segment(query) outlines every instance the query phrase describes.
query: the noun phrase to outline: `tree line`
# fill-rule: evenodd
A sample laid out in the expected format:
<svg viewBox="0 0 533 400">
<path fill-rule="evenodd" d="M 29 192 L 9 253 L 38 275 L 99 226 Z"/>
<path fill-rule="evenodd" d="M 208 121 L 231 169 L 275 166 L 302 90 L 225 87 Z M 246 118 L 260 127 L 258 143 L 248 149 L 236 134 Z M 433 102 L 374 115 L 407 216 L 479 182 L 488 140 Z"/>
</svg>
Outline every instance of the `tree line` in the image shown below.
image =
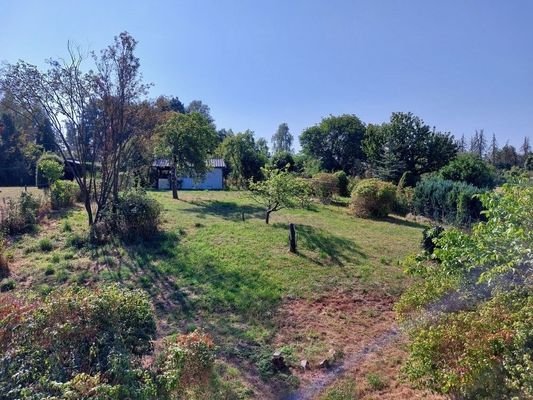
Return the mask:
<svg viewBox="0 0 533 400">
<path fill-rule="evenodd" d="M 135 54 L 137 41 L 124 31 L 104 50 L 86 55 L 71 46 L 65 59 L 48 61 L 48 69 L 42 70 L 24 61 L 4 66 L 0 76 L 0 185 L 33 184 L 38 159 L 48 152 L 55 152 L 62 158 L 81 191 L 90 225 L 98 222 L 104 210 L 117 199 L 120 189 L 131 186 L 149 186 L 153 179 L 151 166 L 154 158 L 165 158 L 171 161 L 173 177 L 177 175 L 202 176 L 208 169 L 207 160 L 212 157 L 224 158 L 226 164 L 225 177 L 228 185 L 247 189 L 249 182 L 264 179 L 262 168 L 268 166 L 309 177 L 321 172 L 343 171 L 349 176 L 375 177 L 397 183 L 403 178 L 403 184 L 414 186 L 423 175 L 440 170 L 462 153 L 470 153 L 502 170 L 518 166 L 532 167 L 529 140 L 525 138 L 520 153 L 509 143 L 499 149 L 494 134 L 490 144 L 482 129 L 475 132 L 468 147 L 464 135 L 457 141 L 449 132 L 439 132 L 413 113 L 393 112 L 388 122 L 380 124 L 366 124 L 354 114 L 331 115 L 303 130 L 299 137 L 301 152 L 294 152 L 294 137 L 286 123 L 281 123 L 271 139 L 271 145 L 263 138 L 256 137 L 253 131 L 234 132 L 230 129 L 217 129 L 208 105 L 197 99 L 186 105 L 177 97 L 160 96 L 154 100 L 147 99 L 148 84 L 141 79 L 140 61 Z M 173 178 L 173 193 L 177 199 L 176 183 Z M 85 69 L 86 61 L 92 61 L 91 68 Z"/>
</svg>

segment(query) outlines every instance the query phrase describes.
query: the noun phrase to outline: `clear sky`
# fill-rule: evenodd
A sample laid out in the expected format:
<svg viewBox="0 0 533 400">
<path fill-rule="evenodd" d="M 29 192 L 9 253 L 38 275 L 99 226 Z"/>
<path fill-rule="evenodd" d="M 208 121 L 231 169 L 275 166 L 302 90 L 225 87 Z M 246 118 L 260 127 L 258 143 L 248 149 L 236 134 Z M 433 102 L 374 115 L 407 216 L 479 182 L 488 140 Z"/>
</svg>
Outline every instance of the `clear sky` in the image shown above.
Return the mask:
<svg viewBox="0 0 533 400">
<path fill-rule="evenodd" d="M 367 123 L 387 121 L 392 111 L 411 111 L 439 130 L 470 136 L 477 129 L 483 128 L 488 135 L 496 134 L 501 146 L 508 139 L 518 147 L 526 134 L 533 140 L 533 1 L 529 0 L 300 0 L 244 0 L 130 1 L 100 0 L 84 1 L 0 0 L 0 61 L 14 62 L 19 58 L 42 66 L 45 58 L 65 56 L 68 39 L 89 50 L 98 50 L 110 44 L 114 35 L 127 29 L 139 42 L 138 51 L 145 80 L 153 83 L 152 97 L 162 94 L 177 96 L 185 103 L 198 98 L 209 105 L 218 128 L 250 129 L 269 140 L 280 122 L 287 122 L 294 136 L 329 114 L 354 113 Z"/>
</svg>

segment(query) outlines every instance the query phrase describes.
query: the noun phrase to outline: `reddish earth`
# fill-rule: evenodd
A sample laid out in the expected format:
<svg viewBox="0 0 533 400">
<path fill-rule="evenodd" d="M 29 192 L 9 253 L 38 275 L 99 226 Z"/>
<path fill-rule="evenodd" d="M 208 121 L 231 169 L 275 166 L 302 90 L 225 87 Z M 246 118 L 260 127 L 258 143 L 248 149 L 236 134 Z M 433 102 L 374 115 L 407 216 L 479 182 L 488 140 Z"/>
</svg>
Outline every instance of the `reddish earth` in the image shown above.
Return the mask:
<svg viewBox="0 0 533 400">
<path fill-rule="evenodd" d="M 277 347 L 292 345 L 298 362 L 303 359 L 309 360 L 310 370 L 304 371 L 300 368 L 293 368 L 293 372 L 300 380 L 302 389 L 295 399 L 314 399 L 319 397 L 340 378 L 355 380 L 357 399 L 442 399 L 444 398 L 411 388 L 400 379 L 400 369 L 406 358 L 405 339 L 395 326 L 394 298 L 375 291 L 354 290 L 350 292 L 329 293 L 312 300 L 299 299 L 287 301 L 281 310 L 279 321 L 279 330 L 274 342 Z M 320 362 L 334 352 L 341 355 L 336 363 L 339 368 L 325 369 L 319 367 Z M 368 374 L 378 376 L 384 387 L 380 390 L 368 383 Z"/>
</svg>

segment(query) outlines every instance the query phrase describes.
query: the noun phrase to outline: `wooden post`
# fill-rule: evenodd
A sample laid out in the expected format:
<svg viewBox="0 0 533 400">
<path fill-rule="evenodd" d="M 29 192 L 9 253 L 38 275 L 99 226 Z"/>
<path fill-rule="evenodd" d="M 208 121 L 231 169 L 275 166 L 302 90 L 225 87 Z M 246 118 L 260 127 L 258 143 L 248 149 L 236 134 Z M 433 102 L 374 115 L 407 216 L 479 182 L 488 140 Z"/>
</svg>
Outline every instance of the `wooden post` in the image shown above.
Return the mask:
<svg viewBox="0 0 533 400">
<path fill-rule="evenodd" d="M 245 220 L 245 216 L 244 212 L 241 212 L 242 221 L 244 222 Z"/>
<path fill-rule="evenodd" d="M 291 223 L 289 225 L 289 251 L 293 253 L 295 253 L 297 252 L 297 248 L 296 233 L 295 224 Z"/>
</svg>

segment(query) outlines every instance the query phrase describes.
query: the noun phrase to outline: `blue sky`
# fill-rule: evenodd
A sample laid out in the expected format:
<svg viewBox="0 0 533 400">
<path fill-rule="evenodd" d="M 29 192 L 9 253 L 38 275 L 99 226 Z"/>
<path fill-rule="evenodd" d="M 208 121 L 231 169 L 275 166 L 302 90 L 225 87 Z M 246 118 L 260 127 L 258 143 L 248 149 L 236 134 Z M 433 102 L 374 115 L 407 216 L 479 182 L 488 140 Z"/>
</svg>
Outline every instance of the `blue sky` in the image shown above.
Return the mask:
<svg viewBox="0 0 533 400">
<path fill-rule="evenodd" d="M 368 124 L 387 121 L 392 111 L 411 111 L 439 130 L 470 136 L 477 129 L 484 129 L 487 134 L 496 133 L 501 146 L 509 139 L 512 144 L 520 145 L 525 135 L 533 137 L 533 1 L 461 0 L 434 1 L 422 0 L 355 0 L 259 1 L 255 0 L 169 1 L 50 1 L 0 0 L 0 60 L 10 62 L 22 59 L 42 66 L 45 58 L 65 56 L 68 39 L 89 50 L 99 50 L 111 42 L 114 35 L 127 29 L 139 42 L 138 51 L 145 80 L 154 84 L 150 95 L 176 95 L 186 103 L 198 98 L 209 105 L 218 128 L 250 129 L 269 140 L 280 122 L 287 122 L 294 136 L 329 114 L 354 113 Z"/>
</svg>

